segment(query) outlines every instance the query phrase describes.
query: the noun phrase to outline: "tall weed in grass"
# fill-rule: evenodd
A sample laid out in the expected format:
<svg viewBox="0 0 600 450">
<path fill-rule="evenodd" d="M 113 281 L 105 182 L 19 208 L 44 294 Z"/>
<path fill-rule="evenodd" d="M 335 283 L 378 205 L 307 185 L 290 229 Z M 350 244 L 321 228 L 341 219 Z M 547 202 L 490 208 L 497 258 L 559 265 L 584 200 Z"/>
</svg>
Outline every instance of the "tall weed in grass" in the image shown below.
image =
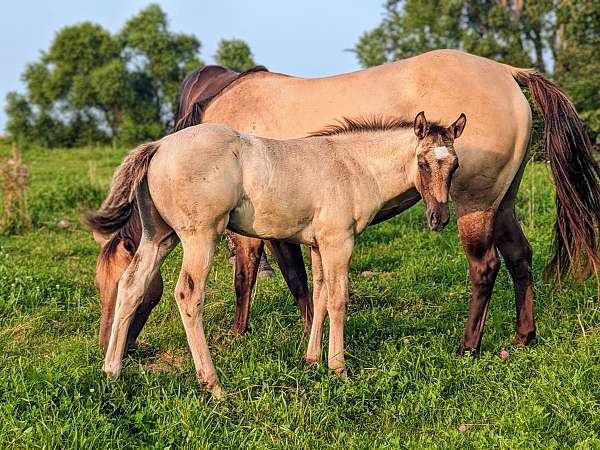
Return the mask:
<svg viewBox="0 0 600 450">
<path fill-rule="evenodd" d="M 13 144 L 9 158 L 0 165 L 0 190 L 2 200 L 0 214 L 0 232 L 8 234 L 15 234 L 23 231 L 31 227 L 31 216 L 27 206 L 26 193 L 28 169 L 26 165 L 22 162 L 22 157 L 15 144 Z"/>
</svg>

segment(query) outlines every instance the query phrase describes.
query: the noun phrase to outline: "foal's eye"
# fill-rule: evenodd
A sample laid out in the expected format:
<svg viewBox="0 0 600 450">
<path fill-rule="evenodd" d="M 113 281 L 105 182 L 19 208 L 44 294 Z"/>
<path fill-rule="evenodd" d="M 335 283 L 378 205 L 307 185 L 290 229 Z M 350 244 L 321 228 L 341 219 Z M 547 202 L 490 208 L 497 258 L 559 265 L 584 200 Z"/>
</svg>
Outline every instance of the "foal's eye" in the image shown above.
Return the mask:
<svg viewBox="0 0 600 450">
<path fill-rule="evenodd" d="M 424 169 L 428 168 L 428 165 L 426 161 L 418 161 L 418 164 L 419 168 Z"/>
</svg>

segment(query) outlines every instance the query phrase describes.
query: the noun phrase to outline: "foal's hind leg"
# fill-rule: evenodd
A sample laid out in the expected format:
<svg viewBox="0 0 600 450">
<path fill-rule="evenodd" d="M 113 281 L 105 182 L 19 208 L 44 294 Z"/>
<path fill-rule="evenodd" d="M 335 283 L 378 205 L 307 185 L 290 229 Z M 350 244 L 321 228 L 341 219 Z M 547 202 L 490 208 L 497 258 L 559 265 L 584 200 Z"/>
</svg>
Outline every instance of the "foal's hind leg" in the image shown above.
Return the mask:
<svg viewBox="0 0 600 450">
<path fill-rule="evenodd" d="M 313 300 L 314 312 L 307 351 L 305 359 L 310 364 L 319 362 L 321 354 L 321 346 L 323 330 L 323 326 L 327 313 L 327 290 L 324 285 L 323 274 L 323 270 L 321 258 L 318 248 L 314 247 L 311 250 L 313 281 Z"/>
<path fill-rule="evenodd" d="M 504 259 L 514 284 L 516 308 L 516 334 L 513 344 L 518 345 L 526 345 L 534 339 L 536 331 L 533 306 L 532 253 L 532 249 L 515 216 L 514 209 L 510 207 L 499 211 L 496 217 L 495 240 Z"/>
<path fill-rule="evenodd" d="M 194 235 L 181 237 L 184 255 L 181 269 L 175 292 L 175 296 L 183 323 L 196 370 L 197 377 L 200 383 L 217 398 L 222 398 L 222 392 L 218 384 L 217 375 L 210 354 L 203 327 L 203 308 L 205 296 L 205 287 L 207 278 L 210 271 L 215 248 L 219 238 L 218 233 L 211 231 L 204 231 Z"/>
<path fill-rule="evenodd" d="M 457 353 L 461 356 L 466 351 L 478 352 L 481 344 L 481 340 L 487 315 L 489 303 L 495 281 L 500 265 L 494 241 L 494 210 L 471 212 L 458 218 L 458 226 L 461 240 L 468 260 L 469 272 L 472 284 L 472 297 L 469 309 L 469 315 L 462 340 Z"/>
<path fill-rule="evenodd" d="M 301 249 L 300 245 L 287 243 L 273 240 L 265 242 L 276 260 L 287 285 L 295 299 L 304 322 L 304 330 L 305 334 L 310 334 L 313 317 L 313 305 L 309 295 L 308 282 Z"/>
<path fill-rule="evenodd" d="M 131 321 L 147 290 L 151 280 L 156 276 L 164 259 L 177 243 L 177 238 L 171 231 L 159 237 L 155 236 L 152 240 L 144 236 L 136 253 L 131 263 L 119 281 L 117 299 L 109 344 L 105 357 L 104 370 L 110 377 L 115 378 L 119 375 L 122 365 L 122 359 Z"/>
</svg>

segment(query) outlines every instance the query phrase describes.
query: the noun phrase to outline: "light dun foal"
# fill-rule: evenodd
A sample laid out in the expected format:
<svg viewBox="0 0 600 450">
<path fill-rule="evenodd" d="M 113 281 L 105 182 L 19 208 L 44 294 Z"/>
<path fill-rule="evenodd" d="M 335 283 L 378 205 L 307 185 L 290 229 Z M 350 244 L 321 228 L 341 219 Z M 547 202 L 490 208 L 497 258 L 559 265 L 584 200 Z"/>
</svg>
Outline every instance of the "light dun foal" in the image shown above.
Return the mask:
<svg viewBox="0 0 600 450">
<path fill-rule="evenodd" d="M 136 197 L 143 229 L 140 245 L 131 263 L 119 281 L 116 309 L 104 365 L 105 372 L 113 378 L 119 375 L 131 320 L 165 258 L 180 240 L 183 247 L 183 260 L 175 294 L 200 383 L 218 398 L 222 395 L 203 329 L 202 313 L 205 287 L 216 245 L 226 228 L 244 235 L 267 239 L 277 239 L 311 246 L 314 280 L 314 316 L 306 358 L 310 362 L 319 362 L 324 318 L 330 316 L 328 364 L 337 374 L 345 375 L 343 331 L 348 295 L 348 274 L 355 238 L 370 224 L 385 220 L 401 203 L 413 204 L 421 195 L 426 205 L 429 228 L 440 231 L 448 222 L 448 195 L 452 176 L 458 165 L 453 143 L 462 133 L 467 119 L 463 114 L 448 128 L 427 121 L 423 112 L 412 122 L 397 120 L 346 120 L 306 138 L 280 141 L 260 138 L 240 133 L 223 125 L 207 124 L 192 127 L 136 149 L 124 160 L 115 175 L 111 192 L 99 212 L 90 217 L 97 220 L 118 215 L 124 223 L 133 211 L 132 202 Z"/>
</svg>

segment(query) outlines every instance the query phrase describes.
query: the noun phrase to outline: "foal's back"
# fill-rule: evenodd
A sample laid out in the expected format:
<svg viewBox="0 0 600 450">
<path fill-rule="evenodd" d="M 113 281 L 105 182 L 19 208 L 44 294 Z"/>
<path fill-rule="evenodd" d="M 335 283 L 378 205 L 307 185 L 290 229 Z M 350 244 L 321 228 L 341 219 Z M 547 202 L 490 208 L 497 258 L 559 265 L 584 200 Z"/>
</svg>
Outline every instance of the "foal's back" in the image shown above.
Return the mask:
<svg viewBox="0 0 600 450">
<path fill-rule="evenodd" d="M 148 175 L 150 193 L 162 217 L 168 217 L 170 225 L 176 230 L 180 227 L 191 228 L 206 225 L 229 214 L 229 228 L 246 235 L 289 240 L 309 244 L 313 241 L 314 233 L 312 226 L 315 215 L 329 215 L 319 218 L 331 223 L 355 214 L 352 198 L 359 189 L 363 198 L 373 183 L 354 160 L 346 145 L 334 144 L 326 136 L 281 141 L 261 138 L 238 132 L 224 125 L 212 124 L 201 124 L 165 137 L 160 142 L 160 147 L 150 165 Z"/>
</svg>

